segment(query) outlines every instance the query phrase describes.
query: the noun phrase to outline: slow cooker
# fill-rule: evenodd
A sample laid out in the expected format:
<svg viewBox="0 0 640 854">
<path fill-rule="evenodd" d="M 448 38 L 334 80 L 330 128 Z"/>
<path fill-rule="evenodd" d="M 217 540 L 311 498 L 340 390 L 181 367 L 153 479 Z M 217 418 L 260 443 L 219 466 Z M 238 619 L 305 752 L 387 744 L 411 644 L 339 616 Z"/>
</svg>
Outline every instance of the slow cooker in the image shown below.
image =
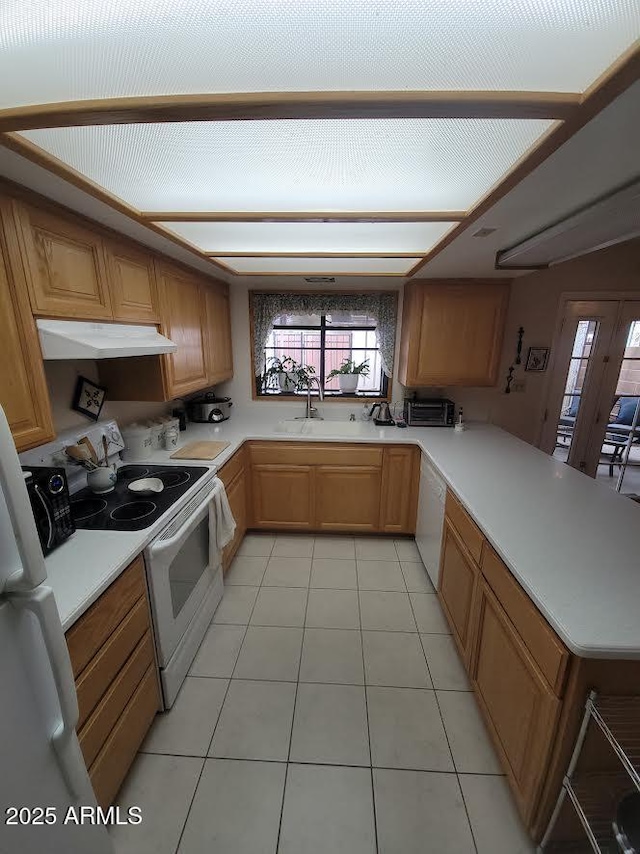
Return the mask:
<svg viewBox="0 0 640 854">
<path fill-rule="evenodd" d="M 186 402 L 187 412 L 191 421 L 198 423 L 218 423 L 229 419 L 230 415 L 230 409 L 233 404 L 230 397 L 217 398 L 214 394 L 210 393 L 192 399 Z"/>
</svg>

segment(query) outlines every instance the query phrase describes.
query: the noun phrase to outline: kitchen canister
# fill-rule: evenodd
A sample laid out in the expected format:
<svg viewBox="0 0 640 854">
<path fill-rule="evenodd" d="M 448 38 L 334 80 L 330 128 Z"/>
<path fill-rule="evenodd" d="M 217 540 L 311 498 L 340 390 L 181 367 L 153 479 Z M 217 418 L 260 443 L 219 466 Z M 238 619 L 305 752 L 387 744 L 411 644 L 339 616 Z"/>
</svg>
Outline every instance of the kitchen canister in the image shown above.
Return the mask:
<svg viewBox="0 0 640 854">
<path fill-rule="evenodd" d="M 148 422 L 151 436 L 151 446 L 152 450 L 158 450 L 164 447 L 164 435 L 166 426 L 164 419 L 159 419 Z"/>
<path fill-rule="evenodd" d="M 151 455 L 152 449 L 152 439 L 150 426 L 134 423 L 122 429 L 121 431 L 125 447 L 122 453 L 122 458 L 126 461 L 134 461 L 147 459 Z"/>
<path fill-rule="evenodd" d="M 179 427 L 179 422 L 177 422 L 166 426 L 164 434 L 164 448 L 167 450 L 173 450 L 177 449 L 179 442 L 179 436 L 180 432 Z"/>
</svg>

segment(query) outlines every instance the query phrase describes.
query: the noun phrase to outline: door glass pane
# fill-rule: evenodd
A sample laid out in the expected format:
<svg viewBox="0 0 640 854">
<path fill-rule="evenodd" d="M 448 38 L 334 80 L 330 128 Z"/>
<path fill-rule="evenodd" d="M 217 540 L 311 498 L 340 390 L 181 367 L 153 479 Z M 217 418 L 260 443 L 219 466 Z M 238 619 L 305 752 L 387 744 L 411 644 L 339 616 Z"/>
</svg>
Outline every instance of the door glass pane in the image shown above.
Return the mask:
<svg viewBox="0 0 640 854">
<path fill-rule="evenodd" d="M 626 494 L 640 494 L 640 428 L 633 428 L 637 408 L 640 403 L 640 320 L 634 320 L 630 325 L 625 349 L 616 386 L 616 390 L 608 420 L 608 425 L 603 444 L 597 474 L 597 478 L 613 488 L 618 488 Z M 631 437 L 627 466 L 623 472 L 622 468 L 626 452 L 626 447 Z"/>
<path fill-rule="evenodd" d="M 173 561 L 169 569 L 169 577 L 173 616 L 177 616 L 207 568 L 209 563 L 209 519 L 206 517 L 196 526 L 182 546 Z"/>
<path fill-rule="evenodd" d="M 574 435 L 574 430 L 579 411 L 584 389 L 584 385 L 597 333 L 599 322 L 595 320 L 580 320 L 577 326 L 568 366 L 564 392 L 557 428 L 556 446 L 553 456 L 563 461 L 567 461 Z"/>
</svg>

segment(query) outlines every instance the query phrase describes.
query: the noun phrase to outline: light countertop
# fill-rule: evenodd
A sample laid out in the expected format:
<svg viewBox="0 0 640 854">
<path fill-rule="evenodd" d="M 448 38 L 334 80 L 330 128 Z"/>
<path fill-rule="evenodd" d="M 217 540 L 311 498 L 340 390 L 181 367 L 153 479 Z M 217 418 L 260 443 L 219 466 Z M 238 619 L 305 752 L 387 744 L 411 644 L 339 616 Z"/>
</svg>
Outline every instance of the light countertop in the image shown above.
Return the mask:
<svg viewBox="0 0 640 854">
<path fill-rule="evenodd" d="M 231 444 L 209 465 L 220 468 L 245 440 L 319 441 L 416 444 L 421 448 L 465 506 L 525 590 L 570 650 L 585 658 L 640 658 L 640 537 L 640 506 L 492 425 L 471 423 L 462 434 L 446 428 L 405 428 L 365 426 L 359 437 L 301 436 L 274 432 L 282 414 L 261 409 L 259 403 L 219 425 L 191 425 L 181 436 L 181 444 L 202 439 L 227 441 Z M 79 531 L 47 559 L 47 567 L 65 629 L 69 627 L 166 523 L 162 519 L 151 528 L 137 533 Z M 148 461 L 155 463 L 171 462 L 168 452 L 158 451 Z M 187 493 L 181 504 L 195 493 Z"/>
</svg>

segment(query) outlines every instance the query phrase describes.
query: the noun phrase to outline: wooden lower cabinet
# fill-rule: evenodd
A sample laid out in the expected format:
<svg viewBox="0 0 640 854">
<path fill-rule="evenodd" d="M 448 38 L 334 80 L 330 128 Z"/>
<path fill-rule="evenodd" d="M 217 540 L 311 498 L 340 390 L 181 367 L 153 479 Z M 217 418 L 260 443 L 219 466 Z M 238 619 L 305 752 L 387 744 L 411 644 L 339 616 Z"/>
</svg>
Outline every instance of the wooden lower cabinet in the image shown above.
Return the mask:
<svg viewBox="0 0 640 854">
<path fill-rule="evenodd" d="M 223 568 L 225 572 L 228 568 L 244 537 L 247 526 L 247 497 L 246 480 L 244 472 L 241 475 L 237 476 L 227 490 L 228 499 L 232 513 L 236 522 L 236 528 L 233 540 L 227 545 L 223 551 Z"/>
<path fill-rule="evenodd" d="M 313 467 L 303 465 L 259 464 L 252 466 L 252 513 L 251 526 L 257 528 L 291 530 L 312 530 L 314 520 Z"/>
<path fill-rule="evenodd" d="M 17 237 L 8 200 L 0 199 L 0 402 L 5 412 L 18 452 L 23 451 L 52 440 L 55 436 L 49 397 L 36 325 L 32 315 L 22 266 L 15 263 L 17 252 Z"/>
<path fill-rule="evenodd" d="M 552 746 L 561 703 L 547 683 L 523 642 L 486 582 L 481 580 L 479 589 L 477 635 L 471 671 L 472 678 L 477 697 L 494 741 L 501 755 L 511 783 L 512 790 L 525 822 L 530 821 L 542 783 Z"/>
<path fill-rule="evenodd" d="M 381 481 L 382 477 L 379 468 L 363 466 L 330 466 L 320 465 L 315 468 L 315 528 L 319 530 L 328 529 L 333 531 L 372 532 L 378 531 Z"/>
<path fill-rule="evenodd" d="M 386 533 L 410 534 L 415 532 L 419 483 L 420 461 L 421 454 L 419 448 L 412 446 L 388 446 L 383 449 L 383 470 L 380 515 L 380 530 Z"/>
<path fill-rule="evenodd" d="M 218 476 L 224 484 L 232 514 L 236 523 L 236 528 L 233 540 L 224 548 L 222 559 L 223 571 L 226 573 L 246 533 L 248 514 L 248 479 L 246 471 L 246 457 L 245 448 L 241 447 L 233 456 L 218 472 Z"/>
<path fill-rule="evenodd" d="M 510 571 L 484 537 L 480 529 L 452 493 L 447 494 L 443 531 L 438 595 L 461 657 L 471 681 L 479 707 L 508 779 L 518 808 L 524 823 L 537 842 L 541 838 L 539 812 L 541 800 L 547 786 L 553 753 L 557 751 L 559 721 L 567 712 L 567 674 L 580 660 L 572 656 L 517 582 Z M 579 710 L 584 706 L 586 693 L 579 698 Z M 555 789 L 556 798 L 559 791 L 559 782 Z"/>
<path fill-rule="evenodd" d="M 473 634 L 473 608 L 480 571 L 448 518 L 445 518 L 442 542 L 439 596 L 453 633 L 454 639 L 464 660 L 468 662 L 471 651 L 471 645 Z"/>
<path fill-rule="evenodd" d="M 112 804 L 137 753 L 138 749 L 150 727 L 158 710 L 158 679 L 155 665 L 149 667 L 89 770 L 89 774 L 98 803 L 103 809 Z"/>
<path fill-rule="evenodd" d="M 78 738 L 98 803 L 105 808 L 112 803 L 161 704 L 159 684 L 142 556 L 136 559 L 68 631 L 66 637 L 75 678 L 79 709 Z"/>
<path fill-rule="evenodd" d="M 417 499 L 417 479 L 419 471 L 419 450 L 412 446 L 384 446 L 371 444 L 251 442 L 249 446 L 249 463 L 251 475 L 251 511 L 247 526 L 260 529 L 387 533 L 414 533 Z"/>
</svg>

